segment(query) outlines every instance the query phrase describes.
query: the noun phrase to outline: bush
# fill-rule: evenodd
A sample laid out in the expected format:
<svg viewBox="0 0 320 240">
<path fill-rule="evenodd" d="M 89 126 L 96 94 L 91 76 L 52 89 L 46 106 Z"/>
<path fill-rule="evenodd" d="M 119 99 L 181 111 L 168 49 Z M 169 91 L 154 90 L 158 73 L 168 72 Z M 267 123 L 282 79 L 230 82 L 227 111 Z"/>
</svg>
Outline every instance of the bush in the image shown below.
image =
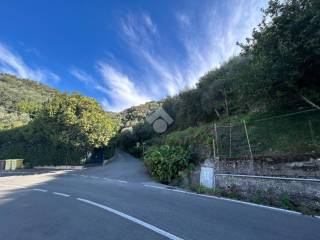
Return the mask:
<svg viewBox="0 0 320 240">
<path fill-rule="evenodd" d="M 200 127 L 190 127 L 182 131 L 178 131 L 172 132 L 165 136 L 164 143 L 171 146 L 180 146 L 184 148 L 192 149 L 192 161 L 196 166 L 201 161 L 211 156 L 213 134 L 211 133 L 212 129 L 209 125 L 205 125 Z"/>
<path fill-rule="evenodd" d="M 152 176 L 159 180 L 160 182 L 167 183 L 171 182 L 173 179 L 177 177 L 179 172 L 185 170 L 189 166 L 191 158 L 191 153 L 189 149 L 186 149 L 180 146 L 175 146 L 164 145 L 157 147 L 151 147 L 147 149 L 144 158 L 145 164 L 150 172 Z"/>
</svg>

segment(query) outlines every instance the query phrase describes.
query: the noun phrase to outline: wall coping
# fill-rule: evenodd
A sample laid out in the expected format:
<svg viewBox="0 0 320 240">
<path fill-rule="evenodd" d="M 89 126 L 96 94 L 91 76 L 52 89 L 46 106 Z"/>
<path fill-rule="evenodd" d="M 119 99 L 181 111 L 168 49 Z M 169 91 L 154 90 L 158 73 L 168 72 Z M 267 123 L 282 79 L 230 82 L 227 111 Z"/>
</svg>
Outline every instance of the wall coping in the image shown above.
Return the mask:
<svg viewBox="0 0 320 240">
<path fill-rule="evenodd" d="M 253 178 L 269 179 L 284 180 L 301 181 L 307 181 L 316 182 L 320 182 L 320 179 L 312 178 L 299 178 L 285 177 L 267 176 L 252 175 L 236 174 L 214 174 L 217 176 L 229 176 L 236 177 Z"/>
</svg>

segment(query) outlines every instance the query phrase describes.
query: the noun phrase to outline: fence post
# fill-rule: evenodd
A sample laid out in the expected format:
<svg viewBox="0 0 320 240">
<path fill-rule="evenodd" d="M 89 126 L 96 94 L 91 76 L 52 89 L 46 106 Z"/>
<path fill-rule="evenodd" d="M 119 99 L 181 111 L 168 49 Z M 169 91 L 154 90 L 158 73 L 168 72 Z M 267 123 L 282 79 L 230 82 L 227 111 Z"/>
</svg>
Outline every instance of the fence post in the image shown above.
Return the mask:
<svg viewBox="0 0 320 240">
<path fill-rule="evenodd" d="M 216 158 L 216 154 L 215 145 L 215 140 L 213 135 L 213 139 L 212 137 L 213 141 L 212 142 L 213 152 L 214 158 Z"/>
<path fill-rule="evenodd" d="M 214 124 L 215 138 L 216 149 L 216 153 L 219 158 L 218 140 L 217 127 L 215 122 Z"/>
<path fill-rule="evenodd" d="M 311 138 L 313 145 L 315 145 L 314 134 L 314 133 L 311 120 L 309 118 L 308 122 L 311 136 Z"/>
<path fill-rule="evenodd" d="M 249 148 L 251 158 L 252 162 L 254 160 L 251 147 L 249 138 L 248 134 L 245 120 L 243 120 L 244 127 L 246 135 L 247 141 Z"/>
<path fill-rule="evenodd" d="M 231 129 L 232 125 L 231 127 L 231 121 L 229 124 L 229 156 L 231 159 L 232 151 L 232 127 Z"/>
</svg>

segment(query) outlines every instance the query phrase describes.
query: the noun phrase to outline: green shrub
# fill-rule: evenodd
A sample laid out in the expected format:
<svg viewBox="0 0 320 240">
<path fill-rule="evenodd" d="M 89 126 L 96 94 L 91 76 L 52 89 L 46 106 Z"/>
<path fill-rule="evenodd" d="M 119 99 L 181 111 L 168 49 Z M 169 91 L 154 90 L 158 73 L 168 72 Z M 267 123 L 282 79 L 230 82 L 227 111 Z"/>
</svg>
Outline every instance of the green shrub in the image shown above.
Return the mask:
<svg viewBox="0 0 320 240">
<path fill-rule="evenodd" d="M 290 196 L 286 195 L 287 196 L 283 196 L 281 199 L 281 207 L 287 209 L 291 210 L 295 209 L 296 206 L 292 199 L 291 200 Z"/>
<path fill-rule="evenodd" d="M 192 161 L 196 166 L 201 161 L 211 156 L 212 146 L 212 138 L 213 140 L 212 134 L 210 130 L 210 125 L 203 125 L 205 126 L 198 127 L 188 128 L 184 130 L 172 132 L 165 136 L 164 143 L 170 146 L 180 146 L 184 148 L 192 149 Z"/>
<path fill-rule="evenodd" d="M 157 147 L 151 147 L 146 150 L 144 158 L 145 164 L 153 177 L 164 183 L 168 183 L 178 176 L 179 171 L 185 170 L 189 165 L 191 157 L 191 153 L 189 149 L 184 148 L 180 146 L 175 146 L 164 145 Z"/>
</svg>

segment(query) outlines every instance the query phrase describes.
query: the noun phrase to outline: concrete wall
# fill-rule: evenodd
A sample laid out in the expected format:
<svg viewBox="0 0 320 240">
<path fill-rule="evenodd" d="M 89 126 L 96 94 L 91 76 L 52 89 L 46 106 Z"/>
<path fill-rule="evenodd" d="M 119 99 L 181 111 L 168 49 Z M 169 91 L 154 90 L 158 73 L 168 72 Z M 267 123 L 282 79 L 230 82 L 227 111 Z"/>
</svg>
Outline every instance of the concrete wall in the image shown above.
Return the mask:
<svg viewBox="0 0 320 240">
<path fill-rule="evenodd" d="M 231 188 L 239 194 L 244 196 L 248 198 L 259 197 L 265 198 L 267 197 L 269 201 L 278 201 L 282 198 L 289 196 L 292 200 L 300 205 L 305 205 L 309 209 L 320 209 L 320 179 L 302 179 L 275 177 L 276 178 L 271 177 L 255 176 L 249 175 L 217 174 L 215 177 L 216 188 L 228 191 Z"/>
<path fill-rule="evenodd" d="M 216 189 L 228 192 L 234 191 L 238 195 L 242 195 L 244 199 L 249 200 L 256 197 L 268 200 L 268 202 L 274 202 L 279 204 L 284 197 L 290 197 L 291 200 L 298 205 L 304 206 L 308 209 L 320 211 L 320 159 L 316 158 L 303 158 L 299 160 L 292 161 L 292 159 L 278 159 L 266 158 L 264 159 L 246 160 L 218 159 L 212 160 L 213 166 L 215 173 L 215 185 Z M 189 186 L 195 187 L 200 184 L 201 169 L 199 166 L 193 173 L 189 175 Z"/>
</svg>

